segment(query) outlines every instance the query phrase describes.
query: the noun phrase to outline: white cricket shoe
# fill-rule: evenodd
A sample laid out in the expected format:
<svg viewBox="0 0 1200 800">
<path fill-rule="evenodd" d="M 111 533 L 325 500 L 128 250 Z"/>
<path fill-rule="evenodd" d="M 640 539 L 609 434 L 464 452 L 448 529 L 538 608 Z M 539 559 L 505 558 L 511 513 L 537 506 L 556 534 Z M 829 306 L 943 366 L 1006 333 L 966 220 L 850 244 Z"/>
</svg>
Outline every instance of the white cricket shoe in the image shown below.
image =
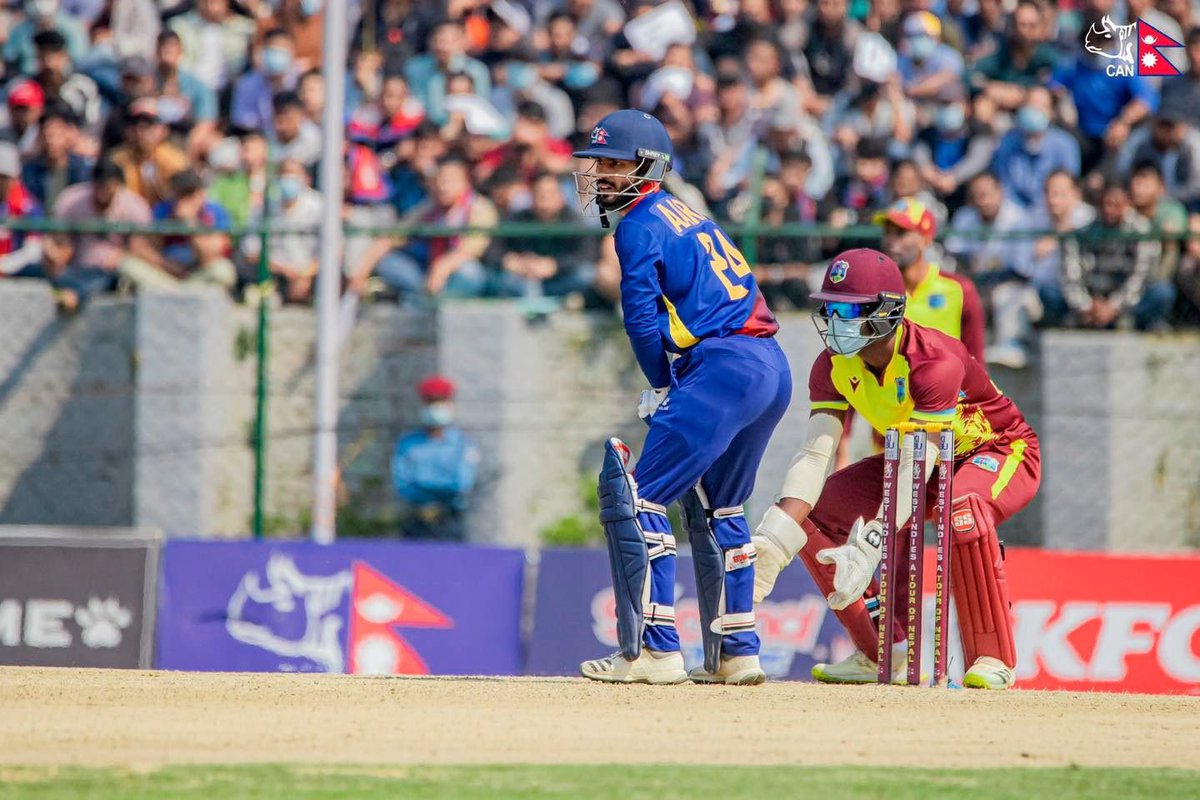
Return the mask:
<svg viewBox="0 0 1200 800">
<path fill-rule="evenodd" d="M 1015 672 L 996 657 L 980 656 L 963 676 L 963 686 L 969 688 L 992 690 L 1005 690 L 1011 688 L 1015 683 Z"/>
<path fill-rule="evenodd" d="M 643 647 L 638 658 L 632 661 L 628 660 L 619 652 L 605 658 L 586 661 L 581 664 L 580 671 L 583 677 L 601 682 L 630 684 L 635 683 L 658 685 L 686 683 L 688 677 L 682 655 L 679 651 L 667 652 L 653 651 Z"/>
<path fill-rule="evenodd" d="M 748 655 L 742 656 L 722 657 L 720 666 L 716 673 L 710 673 L 702 666 L 693 669 L 688 676 L 692 682 L 700 684 L 749 685 L 762 684 L 766 679 L 765 673 L 761 667 L 758 655 Z"/>
<path fill-rule="evenodd" d="M 877 682 L 878 670 L 876 662 L 857 649 L 853 654 L 839 662 L 831 664 L 821 663 L 815 664 L 812 669 L 812 675 L 818 682 L 838 684 L 868 684 Z M 892 660 L 892 684 L 903 684 L 907 682 L 907 642 L 893 643 Z M 922 675 L 922 682 L 925 682 L 926 675 Z"/>
</svg>

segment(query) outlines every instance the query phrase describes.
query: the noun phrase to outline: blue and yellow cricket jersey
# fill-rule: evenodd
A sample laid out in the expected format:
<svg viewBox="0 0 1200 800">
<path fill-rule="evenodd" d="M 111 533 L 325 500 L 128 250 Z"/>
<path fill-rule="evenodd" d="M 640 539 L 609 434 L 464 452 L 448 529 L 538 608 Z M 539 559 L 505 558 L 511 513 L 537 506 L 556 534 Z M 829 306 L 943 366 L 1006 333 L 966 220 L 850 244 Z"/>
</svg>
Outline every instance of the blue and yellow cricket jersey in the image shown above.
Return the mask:
<svg viewBox="0 0 1200 800">
<path fill-rule="evenodd" d="M 703 339 L 740 335 L 755 337 L 773 337 L 779 326 L 757 286 L 749 264 L 727 235 L 713 222 L 665 191 L 653 191 L 636 201 L 615 229 L 615 244 L 622 271 L 621 290 L 625 327 L 637 360 L 652 387 L 667 387 L 672 382 L 667 352 L 683 353 Z"/>
</svg>

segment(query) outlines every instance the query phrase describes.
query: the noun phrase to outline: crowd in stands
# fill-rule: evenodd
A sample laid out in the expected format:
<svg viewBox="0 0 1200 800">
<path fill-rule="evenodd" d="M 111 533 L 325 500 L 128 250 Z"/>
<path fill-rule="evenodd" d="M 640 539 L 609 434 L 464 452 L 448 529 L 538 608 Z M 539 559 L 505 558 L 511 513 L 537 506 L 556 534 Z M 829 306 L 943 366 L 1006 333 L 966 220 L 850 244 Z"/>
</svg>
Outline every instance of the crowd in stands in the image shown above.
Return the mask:
<svg viewBox="0 0 1200 800">
<path fill-rule="evenodd" d="M 668 187 L 700 212 L 736 223 L 758 214 L 763 224 L 822 223 L 838 228 L 865 224 L 896 199 L 914 197 L 935 212 L 940 238 L 931 259 L 974 279 L 990 310 L 1021 308 L 1029 324 L 1165 329 L 1200 321 L 1200 238 L 1179 239 L 1188 230 L 1200 235 L 1200 6 L 1190 0 L 599 0 L 353 0 L 351 10 L 342 219 L 351 227 L 343 253 L 346 289 L 417 304 L 439 296 L 502 296 L 611 308 L 620 286 L 611 240 L 594 235 L 505 238 L 478 231 L 450 237 L 373 237 L 360 229 L 412 222 L 487 229 L 507 221 L 585 226 L 574 193 L 572 152 L 607 112 L 632 105 L 660 117 L 676 145 Z M 323 138 L 322 0 L 27 0 L 0 10 L 4 68 L 0 122 L 0 190 L 6 219 L 44 216 L 67 222 L 176 222 L 205 228 L 196 236 L 0 232 L 0 273 L 52 281 L 62 306 L 71 310 L 99 292 L 204 282 L 239 292 L 256 279 L 262 239 L 230 236 L 239 226 L 270 220 L 267 261 L 282 299 L 311 301 L 324 199 L 314 187 Z M 775 306 L 806 307 L 815 265 L 848 243 L 847 237 L 762 236 L 756 242 L 758 278 Z M 1181 76 L 1112 75 L 1121 25 L 1139 18 L 1186 46 L 1162 50 Z"/>
</svg>

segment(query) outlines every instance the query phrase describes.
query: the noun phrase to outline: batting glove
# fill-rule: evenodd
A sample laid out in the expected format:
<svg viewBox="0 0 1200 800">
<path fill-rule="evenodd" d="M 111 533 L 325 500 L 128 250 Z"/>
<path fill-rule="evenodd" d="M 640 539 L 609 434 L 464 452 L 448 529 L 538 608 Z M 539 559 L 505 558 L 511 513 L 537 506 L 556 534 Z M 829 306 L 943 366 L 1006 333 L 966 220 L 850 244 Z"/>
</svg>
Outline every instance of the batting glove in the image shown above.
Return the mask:
<svg viewBox="0 0 1200 800">
<path fill-rule="evenodd" d="M 642 391 L 638 406 L 638 415 L 640 419 L 646 420 L 653 416 L 660 406 L 665 400 L 670 390 L 670 386 L 663 388 L 655 388 Z"/>
<path fill-rule="evenodd" d="M 757 553 L 753 601 L 756 604 L 761 603 L 772 591 L 778 576 L 807 542 L 807 535 L 799 524 L 777 505 L 772 505 L 767 510 L 751 538 Z"/>
</svg>

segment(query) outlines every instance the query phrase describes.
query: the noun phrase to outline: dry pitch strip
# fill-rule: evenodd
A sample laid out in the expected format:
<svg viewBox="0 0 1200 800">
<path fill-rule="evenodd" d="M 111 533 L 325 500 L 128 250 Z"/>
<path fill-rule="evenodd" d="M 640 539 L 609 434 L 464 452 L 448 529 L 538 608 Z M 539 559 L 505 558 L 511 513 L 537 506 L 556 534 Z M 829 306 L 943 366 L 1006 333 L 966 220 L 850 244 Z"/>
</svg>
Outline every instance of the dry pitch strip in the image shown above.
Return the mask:
<svg viewBox="0 0 1200 800">
<path fill-rule="evenodd" d="M 1036 692 L 933 691 L 889 686 L 838 687 L 779 681 L 759 687 L 661 687 L 596 685 L 577 679 L 363 678 L 319 675 L 183 673 L 2 667 L 0 677 L 0 762 L 8 764 L 153 767 L 181 763 L 422 764 L 700 763 L 705 764 L 901 765 L 918 767 L 1099 766 L 1200 768 L 1200 697 Z"/>
</svg>

